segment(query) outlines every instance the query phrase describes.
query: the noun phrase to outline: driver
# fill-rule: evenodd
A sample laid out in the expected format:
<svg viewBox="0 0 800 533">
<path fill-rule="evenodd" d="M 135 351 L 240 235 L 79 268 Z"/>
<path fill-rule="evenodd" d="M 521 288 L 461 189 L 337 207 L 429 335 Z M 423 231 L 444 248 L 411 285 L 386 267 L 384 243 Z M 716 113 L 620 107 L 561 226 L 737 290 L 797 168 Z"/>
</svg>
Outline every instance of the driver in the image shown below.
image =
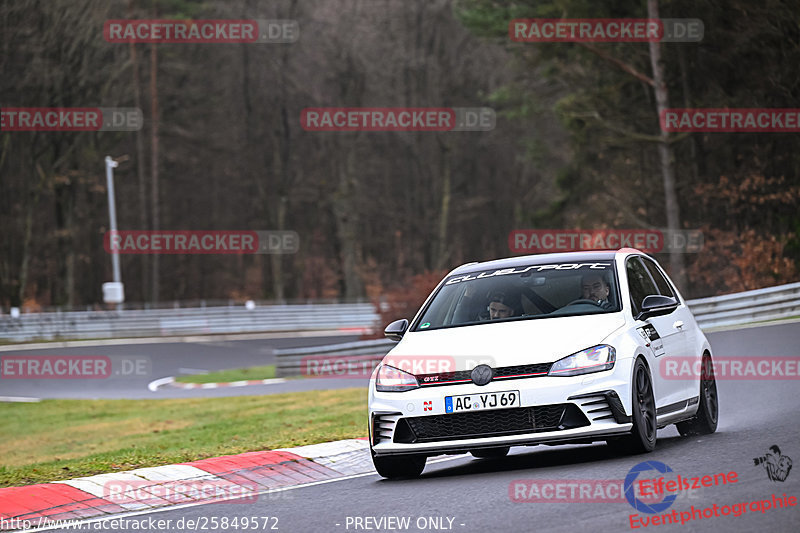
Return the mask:
<svg viewBox="0 0 800 533">
<path fill-rule="evenodd" d="M 583 276 L 581 286 L 583 299 L 587 299 L 595 301 L 598 305 L 604 309 L 609 309 L 614 306 L 607 300 L 610 293 L 610 287 L 603 276 L 599 274 L 591 273 Z"/>
</svg>

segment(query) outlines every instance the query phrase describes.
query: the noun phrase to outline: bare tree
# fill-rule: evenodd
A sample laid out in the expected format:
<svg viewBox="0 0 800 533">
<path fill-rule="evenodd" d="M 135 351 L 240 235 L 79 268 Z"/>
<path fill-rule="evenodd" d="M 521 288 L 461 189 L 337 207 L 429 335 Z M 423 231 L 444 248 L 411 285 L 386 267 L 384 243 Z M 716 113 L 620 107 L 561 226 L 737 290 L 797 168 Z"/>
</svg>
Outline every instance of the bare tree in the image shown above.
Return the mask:
<svg viewBox="0 0 800 533">
<path fill-rule="evenodd" d="M 669 133 L 661 128 L 658 148 L 664 193 L 667 227 L 670 233 L 674 233 L 681 228 L 680 219 L 680 207 L 676 191 L 675 168 L 675 157 Z M 659 117 L 669 106 L 669 97 L 665 74 L 665 67 L 661 52 L 661 43 L 652 39 L 649 43 L 650 56 L 653 74 L 653 86 L 656 103 L 656 111 Z M 681 289 L 686 289 L 683 253 L 672 249 L 670 253 L 670 267 L 672 278 Z M 647 0 L 648 18 L 653 19 L 659 19 L 659 7 L 658 0 Z"/>
</svg>

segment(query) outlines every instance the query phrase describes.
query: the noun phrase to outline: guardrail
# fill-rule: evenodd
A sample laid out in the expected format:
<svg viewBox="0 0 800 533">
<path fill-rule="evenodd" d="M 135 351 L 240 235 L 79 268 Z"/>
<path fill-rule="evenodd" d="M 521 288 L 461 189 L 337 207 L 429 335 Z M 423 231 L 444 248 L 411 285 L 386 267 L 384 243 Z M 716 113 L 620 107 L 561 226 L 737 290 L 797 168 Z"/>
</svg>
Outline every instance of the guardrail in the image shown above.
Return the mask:
<svg viewBox="0 0 800 533">
<path fill-rule="evenodd" d="M 281 377 L 305 375 L 304 364 L 308 359 L 313 357 L 315 365 L 319 363 L 329 356 L 332 361 L 342 362 L 342 356 L 354 356 L 361 363 L 370 364 L 372 368 L 382 360 L 384 356 L 397 342 L 387 339 L 377 339 L 322 346 L 287 349 L 278 349 L 273 352 L 277 355 L 276 377 Z"/>
<path fill-rule="evenodd" d="M 339 329 L 367 330 L 384 327 L 379 322 L 379 314 L 372 303 L 321 303 L 261 305 L 251 309 L 240 306 L 137 310 L 36 313 L 25 313 L 16 318 L 0 315 L 0 340 L 19 342 L 34 340 L 141 337 L 150 336 L 174 336 L 231 333 L 284 332 Z M 786 285 L 686 301 L 702 328 L 711 328 L 800 316 L 800 282 Z"/>
<path fill-rule="evenodd" d="M 690 300 L 686 302 L 700 325 L 704 329 L 724 326 L 739 325 L 755 322 L 772 320 L 796 316 L 800 316 L 800 283 L 790 284 L 713 297 Z"/>
<path fill-rule="evenodd" d="M 335 304 L 314 304 L 260 305 L 250 310 L 243 306 L 233 307 L 211 307 L 145 310 L 34 313 L 21 314 L 17 319 L 6 316 L 0 317 L 0 339 L 13 342 L 23 342 L 33 340 L 111 338 L 267 332 L 286 332 L 335 329 L 352 329 L 357 332 L 374 328 L 380 318 L 373 303 Z"/>
</svg>

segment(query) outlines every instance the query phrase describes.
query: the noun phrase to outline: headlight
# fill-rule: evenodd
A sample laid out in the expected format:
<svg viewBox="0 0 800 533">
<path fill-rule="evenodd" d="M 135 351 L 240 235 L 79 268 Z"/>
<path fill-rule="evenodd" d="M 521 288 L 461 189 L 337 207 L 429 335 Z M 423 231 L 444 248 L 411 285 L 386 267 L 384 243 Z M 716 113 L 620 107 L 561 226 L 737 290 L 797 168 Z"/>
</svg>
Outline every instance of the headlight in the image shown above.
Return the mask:
<svg viewBox="0 0 800 533">
<path fill-rule="evenodd" d="M 419 387 L 417 379 L 414 375 L 404 371 L 388 365 L 382 364 L 378 370 L 375 382 L 377 391 L 384 392 L 399 392 L 411 390 Z"/>
<path fill-rule="evenodd" d="M 614 347 L 607 345 L 598 345 L 573 354 L 555 362 L 552 366 L 548 374 L 551 376 L 572 376 L 597 372 L 611 369 L 614 365 L 616 356 Z"/>
</svg>

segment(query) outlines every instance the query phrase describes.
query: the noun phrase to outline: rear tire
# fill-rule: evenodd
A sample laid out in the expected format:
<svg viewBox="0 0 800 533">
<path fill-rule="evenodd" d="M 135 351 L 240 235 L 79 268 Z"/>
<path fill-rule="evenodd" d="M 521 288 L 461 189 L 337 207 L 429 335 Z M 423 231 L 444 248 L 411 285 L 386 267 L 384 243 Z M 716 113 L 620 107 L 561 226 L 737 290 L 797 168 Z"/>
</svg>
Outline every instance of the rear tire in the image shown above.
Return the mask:
<svg viewBox="0 0 800 533">
<path fill-rule="evenodd" d="M 427 457 L 423 455 L 377 456 L 372 451 L 372 458 L 375 469 L 380 476 L 389 479 L 416 478 L 422 473 L 426 464 Z"/>
<path fill-rule="evenodd" d="M 475 458 L 484 459 L 490 459 L 501 458 L 507 456 L 510 450 L 510 447 L 499 447 L 497 448 L 490 448 L 471 450 L 470 452 Z"/>
<path fill-rule="evenodd" d="M 656 411 L 652 382 L 648 369 L 642 359 L 637 359 L 634 368 L 632 382 L 632 415 L 633 427 L 630 434 L 619 439 L 617 443 L 623 451 L 629 454 L 651 453 L 655 447 L 657 430 Z"/>
<path fill-rule="evenodd" d="M 709 354 L 704 354 L 702 361 L 702 373 L 700 383 L 699 405 L 696 417 L 676 424 L 677 428 L 681 436 L 695 436 L 711 434 L 716 431 L 718 423 L 718 400 L 716 384 L 713 367 L 713 362 Z"/>
</svg>

